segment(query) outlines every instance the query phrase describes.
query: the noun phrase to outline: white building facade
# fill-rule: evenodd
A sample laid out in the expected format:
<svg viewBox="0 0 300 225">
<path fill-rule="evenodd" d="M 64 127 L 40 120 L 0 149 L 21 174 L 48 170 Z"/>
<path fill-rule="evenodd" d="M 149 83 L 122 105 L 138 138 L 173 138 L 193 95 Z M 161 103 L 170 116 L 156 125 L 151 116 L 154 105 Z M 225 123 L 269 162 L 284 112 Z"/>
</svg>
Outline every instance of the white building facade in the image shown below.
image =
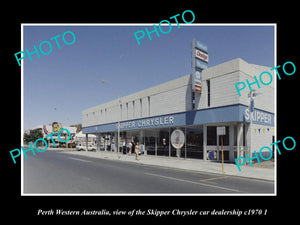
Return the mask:
<svg viewBox="0 0 300 225">
<path fill-rule="evenodd" d="M 259 151 L 261 147 L 268 146 L 274 142 L 274 105 L 275 101 L 274 82 L 269 85 L 258 88 L 256 84 L 251 87 L 260 93 L 255 99 L 255 108 L 252 114 L 252 123 L 250 127 L 250 117 L 249 106 L 250 100 L 248 96 L 249 88 L 242 91 L 242 97 L 237 94 L 235 83 L 247 80 L 254 82 L 254 76 L 258 77 L 262 71 L 271 71 L 268 67 L 250 64 L 239 58 L 209 68 L 202 71 L 202 89 L 201 93 L 192 92 L 192 78 L 191 74 L 179 78 L 115 100 L 110 102 L 93 107 L 82 112 L 82 132 L 87 135 L 96 134 L 99 145 L 97 149 L 100 151 L 100 143 L 106 140 L 109 146 L 117 146 L 119 135 L 119 147 L 133 140 L 144 146 L 144 154 L 161 156 L 176 157 L 176 151 L 170 143 L 170 136 L 174 129 L 181 129 L 185 135 L 185 143 L 181 149 L 179 157 L 186 158 L 194 158 L 206 160 L 221 160 L 221 142 L 217 132 L 217 126 L 225 126 L 227 134 L 223 136 L 224 161 L 233 162 L 235 158 L 248 154 L 252 155 L 253 151 Z M 112 150 L 108 146 L 105 150 Z"/>
</svg>

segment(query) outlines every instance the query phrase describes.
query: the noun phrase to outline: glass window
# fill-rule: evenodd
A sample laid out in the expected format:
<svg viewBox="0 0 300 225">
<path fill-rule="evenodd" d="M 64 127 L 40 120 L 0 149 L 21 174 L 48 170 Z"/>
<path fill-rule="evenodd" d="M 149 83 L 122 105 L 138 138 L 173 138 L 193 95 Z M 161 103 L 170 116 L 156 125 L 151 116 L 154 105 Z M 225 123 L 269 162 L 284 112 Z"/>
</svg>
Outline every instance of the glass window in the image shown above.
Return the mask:
<svg viewBox="0 0 300 225">
<path fill-rule="evenodd" d="M 223 135 L 223 145 L 225 146 L 229 146 L 229 126 L 225 126 L 226 131 L 226 135 Z M 219 136 L 219 144 L 221 147 L 221 136 Z"/>
<path fill-rule="evenodd" d="M 234 146 L 237 146 L 237 125 L 234 125 L 234 135 L 233 133 L 234 141 Z"/>
<path fill-rule="evenodd" d="M 194 158 L 203 159 L 203 126 L 198 126 L 196 127 L 187 127 L 186 130 L 186 146 L 187 144 L 186 151 L 186 157 L 189 158 Z"/>
<path fill-rule="evenodd" d="M 217 145 L 217 135 L 216 126 L 207 126 L 207 145 Z"/>
<path fill-rule="evenodd" d="M 169 156 L 169 136 L 170 136 L 169 132 L 169 128 L 164 128 L 166 129 L 160 129 L 158 130 L 158 134 L 157 151 L 157 155 Z"/>
<path fill-rule="evenodd" d="M 147 152 L 148 155 L 155 155 L 155 147 L 156 143 L 155 145 L 156 139 L 155 141 L 156 137 L 156 130 L 154 129 L 149 129 L 145 130 L 145 148 Z"/>
</svg>

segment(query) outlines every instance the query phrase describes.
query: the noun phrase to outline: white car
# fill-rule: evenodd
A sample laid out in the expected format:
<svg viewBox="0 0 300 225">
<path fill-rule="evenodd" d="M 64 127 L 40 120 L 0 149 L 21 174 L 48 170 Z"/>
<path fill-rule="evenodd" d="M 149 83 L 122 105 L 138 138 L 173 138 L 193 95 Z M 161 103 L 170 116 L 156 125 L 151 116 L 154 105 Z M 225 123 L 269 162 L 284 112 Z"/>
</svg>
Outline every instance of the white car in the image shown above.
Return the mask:
<svg viewBox="0 0 300 225">
<path fill-rule="evenodd" d="M 86 151 L 86 144 L 84 143 L 80 143 L 76 145 L 76 149 L 79 151 Z M 96 149 L 96 147 L 90 144 L 88 144 L 88 151 L 95 151 Z"/>
</svg>

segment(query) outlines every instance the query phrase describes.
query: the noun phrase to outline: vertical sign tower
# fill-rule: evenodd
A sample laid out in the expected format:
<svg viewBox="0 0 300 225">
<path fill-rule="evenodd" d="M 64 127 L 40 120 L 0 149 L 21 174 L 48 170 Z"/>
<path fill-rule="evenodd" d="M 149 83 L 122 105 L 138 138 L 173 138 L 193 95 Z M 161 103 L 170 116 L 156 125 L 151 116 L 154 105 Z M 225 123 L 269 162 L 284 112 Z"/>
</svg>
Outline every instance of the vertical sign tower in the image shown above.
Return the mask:
<svg viewBox="0 0 300 225">
<path fill-rule="evenodd" d="M 200 42 L 195 39 L 193 39 L 192 42 L 192 88 L 194 92 L 201 93 L 202 89 L 201 84 L 202 79 L 202 75 L 201 74 L 202 70 L 207 69 L 208 65 L 208 47 L 204 44 Z"/>
</svg>

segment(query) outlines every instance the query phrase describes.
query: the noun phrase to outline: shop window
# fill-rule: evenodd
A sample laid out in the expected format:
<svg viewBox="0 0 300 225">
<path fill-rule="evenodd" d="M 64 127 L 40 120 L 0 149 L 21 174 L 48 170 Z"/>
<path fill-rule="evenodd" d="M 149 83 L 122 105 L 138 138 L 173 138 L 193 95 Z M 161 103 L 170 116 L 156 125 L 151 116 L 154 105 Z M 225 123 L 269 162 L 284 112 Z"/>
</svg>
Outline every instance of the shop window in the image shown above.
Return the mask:
<svg viewBox="0 0 300 225">
<path fill-rule="evenodd" d="M 217 145 L 217 131 L 216 126 L 207 126 L 207 145 Z"/>
<path fill-rule="evenodd" d="M 186 157 L 189 158 L 194 158 L 203 159 L 203 126 L 199 126 L 195 127 L 187 127 L 186 130 Z"/>
<path fill-rule="evenodd" d="M 160 129 L 158 130 L 158 134 L 157 151 L 157 155 L 169 156 L 169 136 L 170 136 L 169 132 L 169 128 L 165 129 Z"/>
<path fill-rule="evenodd" d="M 223 152 L 224 160 L 229 160 L 229 151 L 224 150 Z M 219 160 L 223 159 L 222 158 L 222 152 L 220 149 L 219 154 Z"/>
<path fill-rule="evenodd" d="M 146 150 L 148 155 L 155 155 L 156 138 L 156 131 L 155 129 L 151 129 L 149 130 L 145 130 L 145 142 Z"/>
<path fill-rule="evenodd" d="M 223 135 L 223 145 L 225 146 L 229 146 L 229 126 L 227 126 L 225 127 L 226 131 L 226 135 Z M 221 147 L 221 136 L 219 136 L 219 144 Z"/>
</svg>

